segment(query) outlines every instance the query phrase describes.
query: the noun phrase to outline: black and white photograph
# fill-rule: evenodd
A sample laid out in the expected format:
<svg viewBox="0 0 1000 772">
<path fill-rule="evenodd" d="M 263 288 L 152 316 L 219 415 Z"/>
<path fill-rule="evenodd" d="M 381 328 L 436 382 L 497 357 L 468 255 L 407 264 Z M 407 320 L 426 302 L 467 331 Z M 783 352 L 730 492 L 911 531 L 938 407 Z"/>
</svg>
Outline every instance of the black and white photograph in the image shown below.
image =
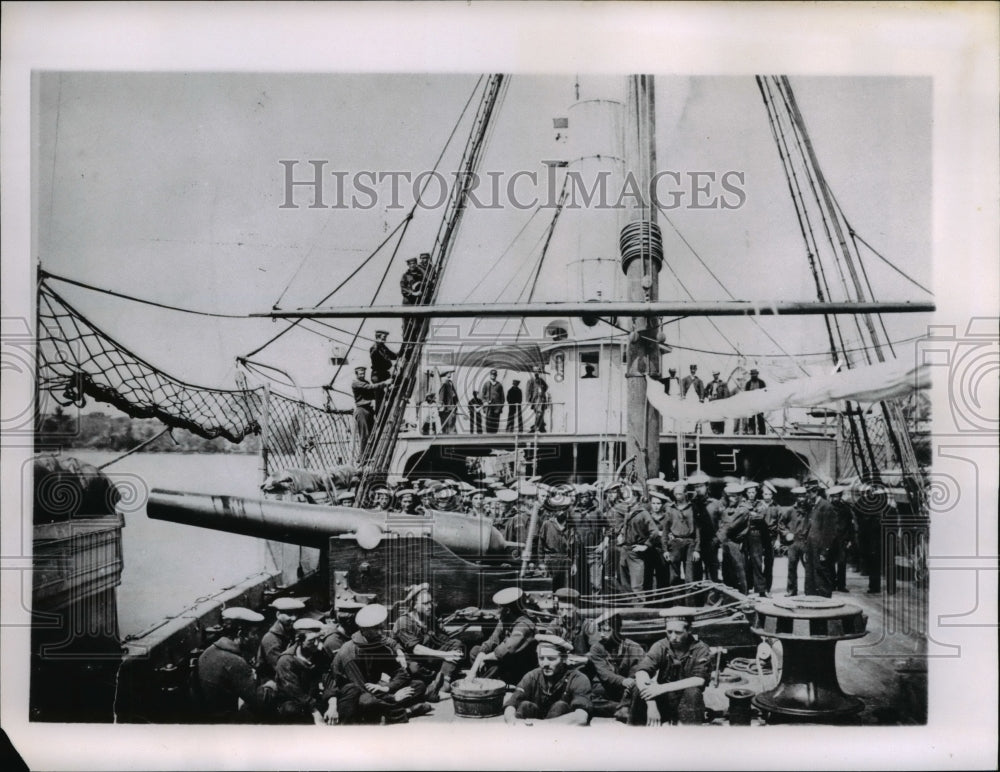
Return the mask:
<svg viewBox="0 0 1000 772">
<path fill-rule="evenodd" d="M 972 37 L 902 61 L 877 43 L 892 23 L 921 41 L 919 22 L 866 3 L 868 63 L 840 58 L 851 24 L 814 6 L 757 4 L 760 38 L 747 34 L 748 61 L 708 44 L 740 29 L 713 4 L 624 6 L 612 22 L 587 5 L 565 30 L 553 6 L 424 8 L 437 24 L 385 3 L 401 17 L 384 21 L 354 5 L 291 6 L 298 27 L 278 21 L 273 6 L 246 4 L 244 18 L 211 4 L 53 7 L 83 57 L 30 54 L 5 73 L 3 622 L 4 728 L 29 768 L 331 768 L 339 752 L 345 768 L 700 768 L 989 767 L 996 764 L 996 560 L 998 349 L 996 74 L 984 62 L 998 41 L 969 31 L 996 22 L 996 7 L 956 3 L 935 23 Z M 116 10 L 139 35 L 110 57 L 68 17 L 112 25 Z M 210 10 L 281 48 L 277 59 L 231 50 Z M 466 38 L 490 51 L 513 39 L 545 50 L 495 55 L 465 51 Z M 785 58 L 764 44 L 793 34 L 799 20 L 811 22 Z M 44 14 L 9 3 L 6 20 L 37 25 Z M 64 732 L 82 755 L 39 746 Z M 327 30 L 337 51 L 302 54 Z M 199 50 L 174 28 L 189 18 Z M 652 28 L 678 47 L 660 51 Z"/>
</svg>

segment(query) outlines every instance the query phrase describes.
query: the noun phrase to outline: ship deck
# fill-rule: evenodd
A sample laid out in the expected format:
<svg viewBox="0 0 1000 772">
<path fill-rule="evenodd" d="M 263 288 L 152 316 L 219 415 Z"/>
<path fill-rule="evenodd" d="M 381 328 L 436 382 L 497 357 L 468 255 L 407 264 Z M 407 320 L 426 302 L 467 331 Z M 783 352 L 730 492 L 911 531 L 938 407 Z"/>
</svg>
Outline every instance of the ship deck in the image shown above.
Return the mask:
<svg viewBox="0 0 1000 772">
<path fill-rule="evenodd" d="M 912 582 L 898 581 L 895 593 L 867 594 L 868 578 L 848 569 L 846 593 L 836 592 L 832 598 L 861 608 L 867 618 L 867 633 L 864 637 L 837 643 L 835 657 L 839 683 L 845 693 L 861 698 L 864 709 L 853 717 L 831 720 L 794 719 L 795 724 L 918 725 L 926 722 L 927 677 L 926 666 L 927 591 Z M 729 725 L 726 713 L 730 704 L 726 692 L 733 688 L 747 689 L 759 694 L 777 685 L 781 673 L 765 672 L 761 674 L 723 666 L 718 682 L 714 677 L 704 692 L 710 725 Z M 452 701 L 447 699 L 433 705 L 432 713 L 413 720 L 424 724 L 504 724 L 504 717 L 472 718 L 456 715 Z M 777 557 L 774 566 L 774 597 L 779 598 L 785 585 L 787 560 Z M 778 716 L 763 717 L 755 707 L 751 724 L 757 726 L 778 723 Z M 612 718 L 593 718 L 592 725 L 618 725 Z"/>
</svg>

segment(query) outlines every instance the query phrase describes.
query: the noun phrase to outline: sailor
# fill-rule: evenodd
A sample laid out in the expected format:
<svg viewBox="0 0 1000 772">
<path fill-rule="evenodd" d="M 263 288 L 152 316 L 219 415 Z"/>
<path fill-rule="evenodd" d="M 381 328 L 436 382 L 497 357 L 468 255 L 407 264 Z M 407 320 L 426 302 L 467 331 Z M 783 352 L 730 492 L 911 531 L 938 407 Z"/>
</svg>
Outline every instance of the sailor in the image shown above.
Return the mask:
<svg viewBox="0 0 1000 772">
<path fill-rule="evenodd" d="M 499 607 L 499 620 L 492 634 L 484 643 L 473 648 L 470 653 L 474 661 L 469 676 L 476 677 L 482 669 L 483 676 L 499 678 L 509 684 L 517 684 L 537 663 L 534 651 L 536 627 L 524 607 L 524 591 L 517 587 L 509 587 L 496 592 L 493 597 L 493 603 Z"/>
<path fill-rule="evenodd" d="M 744 504 L 748 513 L 748 521 L 746 535 L 743 541 L 746 574 L 749 586 L 752 582 L 752 589 L 760 598 L 769 596 L 770 587 L 767 581 L 766 567 L 769 553 L 773 562 L 772 534 L 771 530 L 773 525 L 768 519 L 768 505 L 757 498 L 759 483 L 750 480 L 743 487 Z"/>
<path fill-rule="evenodd" d="M 591 641 L 596 629 L 592 621 L 585 618 L 580 614 L 578 605 L 581 595 L 578 591 L 570 587 L 563 587 L 554 591 L 556 620 L 551 624 L 546 626 L 544 632 L 558 636 L 571 644 L 572 649 L 571 653 L 579 655 L 585 655 L 590 651 Z"/>
<path fill-rule="evenodd" d="M 635 685 L 635 673 L 646 652 L 637 642 L 622 636 L 622 618 L 620 613 L 612 609 L 604 612 L 595 620 L 596 638 L 587 655 L 594 672 L 592 680 L 592 715 L 598 717 L 614 717 L 623 724 L 628 722 L 630 706 Z"/>
<path fill-rule="evenodd" d="M 705 578 L 716 583 L 719 578 L 719 544 L 717 540 L 717 533 L 723 507 L 719 501 L 708 496 L 708 485 L 711 479 L 700 471 L 688 478 L 688 484 L 694 487 L 694 496 L 690 499 L 698 534 L 697 541 L 701 560 L 696 560 L 692 577 L 695 581 Z"/>
<path fill-rule="evenodd" d="M 623 522 L 618 539 L 621 550 L 620 581 L 630 587 L 633 593 L 639 595 L 643 592 L 647 559 L 645 553 L 650 550 L 662 551 L 661 537 L 657 526 L 649 512 L 639 499 L 636 490 L 628 487 L 623 487 L 621 493 L 630 492 L 620 500 L 625 505 Z"/>
<path fill-rule="evenodd" d="M 665 528 L 667 517 L 667 508 L 671 500 L 665 489 L 666 483 L 659 478 L 647 479 L 648 501 L 648 512 L 655 527 L 655 532 L 657 536 L 655 548 L 651 543 L 651 548 L 644 553 L 645 565 L 643 590 L 664 589 L 671 584 L 670 568 L 665 551 Z"/>
<path fill-rule="evenodd" d="M 200 656 L 196 665 L 196 698 L 206 723 L 250 722 L 263 716 L 268 698 L 268 688 L 258 686 L 250 661 L 259 645 L 259 628 L 265 617 L 252 610 L 240 607 L 229 607 L 222 611 L 222 634 Z"/>
<path fill-rule="evenodd" d="M 825 498 L 822 484 L 817 479 L 813 478 L 806 482 L 806 502 L 810 509 L 808 535 L 806 544 L 805 583 L 805 594 L 831 598 L 835 584 L 836 554 L 838 531 L 838 516 L 836 511 Z"/>
<path fill-rule="evenodd" d="M 544 501 L 544 512 L 548 515 L 542 523 L 538 533 L 538 559 L 543 561 L 553 580 L 552 586 L 554 590 L 566 587 L 569 581 L 570 568 L 575 544 L 575 534 L 569 523 L 569 516 L 573 501 L 570 497 L 560 491 L 546 497 Z"/>
<path fill-rule="evenodd" d="M 483 434 L 483 401 L 480 399 L 478 390 L 473 390 L 468 403 L 470 425 L 469 430 L 470 433 Z"/>
<path fill-rule="evenodd" d="M 435 488 L 433 496 L 433 508 L 438 511 L 451 512 L 457 510 L 456 491 L 446 483 L 440 483 Z"/>
<path fill-rule="evenodd" d="M 705 709 L 703 693 L 708 681 L 711 669 L 711 656 L 709 647 L 694 637 L 691 630 L 695 609 L 677 607 L 659 612 L 666 620 L 666 637 L 653 644 L 649 651 L 636 668 L 636 689 L 629 721 L 634 725 L 658 726 L 664 723 L 703 724 Z"/>
<path fill-rule="evenodd" d="M 892 503 L 883 484 L 877 483 L 862 483 L 859 489 L 860 495 L 856 509 L 858 520 L 858 536 L 860 544 L 862 571 L 868 578 L 868 594 L 881 594 L 882 589 L 883 564 L 887 558 L 884 552 L 884 530 L 891 521 L 893 514 Z M 886 565 L 887 569 L 894 570 L 893 565 Z M 891 592 L 892 586 L 886 578 Z"/>
<path fill-rule="evenodd" d="M 340 648 L 346 643 L 357 629 L 355 622 L 355 615 L 365 604 L 349 598 L 336 598 L 334 607 L 328 612 L 324 625 L 320 632 L 320 644 L 328 661 L 332 662 Z"/>
<path fill-rule="evenodd" d="M 489 380 L 485 382 L 481 390 L 485 409 L 485 417 L 486 433 L 493 434 L 498 432 L 504 404 L 504 393 L 503 386 L 497 380 L 497 370 L 491 369 L 489 375 Z"/>
<path fill-rule="evenodd" d="M 764 551 L 764 583 L 768 593 L 770 592 L 773 584 L 773 568 L 775 553 L 775 543 L 779 530 L 779 522 L 784 508 L 776 504 L 774 499 L 777 489 L 771 481 L 765 481 L 761 486 L 761 496 L 765 512 L 764 513 L 765 520 L 768 526 L 768 539 Z"/>
<path fill-rule="evenodd" d="M 747 433 L 753 435 L 761 435 L 765 434 L 765 422 L 763 414 L 756 414 L 748 418 L 747 425 Z M 759 371 L 755 368 L 750 370 L 750 377 L 744 385 L 744 391 L 749 391 L 758 390 L 766 388 L 766 383 L 759 378 Z"/>
<path fill-rule="evenodd" d="M 669 396 L 676 399 L 681 399 L 683 396 L 681 381 L 678 377 L 676 368 L 669 368 L 667 376 L 660 379 L 663 385 L 665 393 Z"/>
<path fill-rule="evenodd" d="M 674 585 L 696 581 L 700 576 L 697 566 L 701 558 L 700 541 L 703 532 L 696 525 L 695 509 L 693 503 L 688 499 L 686 485 L 682 482 L 677 482 L 673 488 L 674 505 L 667 508 L 663 529 L 667 556 L 670 565 L 671 581 Z"/>
<path fill-rule="evenodd" d="M 413 515 L 422 515 L 425 511 L 420 504 L 415 491 L 410 488 L 405 488 L 398 491 L 396 495 L 397 499 L 397 509 L 404 514 Z"/>
<path fill-rule="evenodd" d="M 402 303 L 405 305 L 414 305 L 419 303 L 424 275 L 424 271 L 418 264 L 418 259 L 415 257 L 411 257 L 406 260 L 407 267 L 400 281 L 400 289 L 402 297 Z"/>
<path fill-rule="evenodd" d="M 390 510 L 392 498 L 388 487 L 384 485 L 378 485 L 373 490 L 373 508 L 378 511 L 386 512 Z"/>
<path fill-rule="evenodd" d="M 533 375 L 527 386 L 527 399 L 531 406 L 534 414 L 534 423 L 530 432 L 546 433 L 545 410 L 549 401 L 547 381 L 542 376 L 543 371 L 542 367 L 534 366 L 532 370 Z"/>
<path fill-rule="evenodd" d="M 690 390 L 693 391 L 699 402 L 704 401 L 704 385 L 702 380 L 697 374 L 697 365 L 693 364 L 689 366 L 689 375 L 685 376 L 682 382 L 682 393 L 686 399 Z"/>
<path fill-rule="evenodd" d="M 470 499 L 469 503 L 468 514 L 473 517 L 488 518 L 489 514 L 486 507 L 486 491 L 480 487 L 470 492 Z"/>
<path fill-rule="evenodd" d="M 450 694 L 452 679 L 458 665 L 465 657 L 465 646 L 456 638 L 450 637 L 439 627 L 434 612 L 433 603 L 428 582 L 410 586 L 404 601 L 407 611 L 397 619 L 392 628 L 392 639 L 401 646 L 405 654 L 411 674 L 422 682 L 429 683 L 425 697 L 428 702 L 436 702 Z"/>
<path fill-rule="evenodd" d="M 727 497 L 727 503 L 718 528 L 717 537 L 722 549 L 722 573 L 724 583 L 745 595 L 748 591 L 742 545 L 748 528 L 750 507 L 739 499 L 743 486 L 733 483 L 726 485 L 724 492 Z"/>
<path fill-rule="evenodd" d="M 846 488 L 840 485 L 830 486 L 827 492 L 829 502 L 836 512 L 838 525 L 837 532 L 835 575 L 835 592 L 849 592 L 846 583 L 846 572 L 849 550 L 854 540 L 854 517 L 853 508 L 844 499 L 843 495 Z"/>
<path fill-rule="evenodd" d="M 515 433 L 515 424 L 517 433 L 523 433 L 522 401 L 523 397 L 520 387 L 520 380 L 514 379 L 511 387 L 507 390 L 506 399 L 508 407 L 508 415 L 506 425 L 506 432 L 511 433 Z"/>
<path fill-rule="evenodd" d="M 294 643 L 278 657 L 275 670 L 277 717 L 278 723 L 303 724 L 324 724 L 323 712 L 329 707 L 327 698 L 321 698 L 321 683 L 329 661 L 325 657 L 320 638 L 323 623 L 307 617 L 298 619 L 294 624 L 295 634 Z"/>
<path fill-rule="evenodd" d="M 366 367 L 359 366 L 354 369 L 355 377 L 351 386 L 355 404 L 355 409 L 354 413 L 358 452 L 363 454 L 373 427 L 375 403 L 380 397 L 387 383 L 371 384 L 366 377 Z"/>
<path fill-rule="evenodd" d="M 582 726 L 589 724 L 591 705 L 590 699 L 591 685 L 586 676 L 578 670 L 567 668 L 567 657 L 572 645 L 556 636 L 541 635 L 536 648 L 537 667 L 526 673 L 518 682 L 513 692 L 507 696 L 504 705 L 504 721 L 512 725 L 518 720 L 548 720 L 554 723 Z"/>
<path fill-rule="evenodd" d="M 420 405 L 420 410 L 419 421 L 421 434 L 428 435 L 436 435 L 440 433 L 438 408 L 435 394 L 427 393 L 424 403 Z"/>
<path fill-rule="evenodd" d="M 730 397 L 727 384 L 720 379 L 720 370 L 713 370 L 712 374 L 713 378 L 705 388 L 705 396 L 708 401 L 714 401 Z M 725 430 L 725 421 L 710 421 L 710 427 L 713 434 L 723 434 Z"/>
<path fill-rule="evenodd" d="M 368 604 L 358 612 L 355 619 L 358 630 L 338 652 L 333 664 L 336 697 L 325 717 L 328 723 L 362 724 L 367 723 L 406 723 L 411 718 L 429 713 L 432 709 L 429 703 L 423 701 L 426 687 L 422 681 L 413 679 L 409 671 L 397 658 L 395 643 L 386 638 L 385 631 L 388 610 L 382 604 Z M 390 677 L 387 683 L 382 680 L 383 673 Z"/>
<path fill-rule="evenodd" d="M 438 392 L 439 413 L 441 421 L 440 428 L 442 434 L 456 434 L 456 423 L 459 400 L 456 388 L 451 379 L 452 371 L 447 371 L 442 374 L 442 380 Z"/>
<path fill-rule="evenodd" d="M 809 527 L 809 511 L 806 501 L 806 488 L 801 485 L 792 489 L 791 493 L 795 498 L 794 505 L 784 509 L 779 520 L 778 530 L 781 535 L 781 539 L 786 548 L 787 566 L 787 573 L 786 596 L 796 596 L 798 592 L 798 566 L 804 563 L 806 552 Z"/>
<path fill-rule="evenodd" d="M 371 378 L 373 384 L 389 380 L 391 376 L 395 361 L 398 359 L 398 353 L 392 351 L 387 345 L 388 330 L 376 330 L 375 335 L 375 341 L 369 350 L 370 354 Z"/>
<path fill-rule="evenodd" d="M 305 604 L 297 598 L 281 597 L 274 600 L 269 606 L 275 610 L 276 621 L 261 639 L 259 651 L 257 657 L 257 666 L 258 674 L 261 679 L 266 680 L 273 677 L 278 658 L 292 643 L 294 636 L 294 623 L 305 609 Z"/>
</svg>

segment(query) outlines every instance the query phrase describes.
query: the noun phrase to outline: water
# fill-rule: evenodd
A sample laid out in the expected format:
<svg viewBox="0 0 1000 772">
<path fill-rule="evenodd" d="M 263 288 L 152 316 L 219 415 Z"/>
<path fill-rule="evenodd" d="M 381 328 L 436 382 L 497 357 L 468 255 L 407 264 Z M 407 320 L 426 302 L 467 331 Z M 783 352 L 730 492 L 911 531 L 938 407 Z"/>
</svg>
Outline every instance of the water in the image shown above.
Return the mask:
<svg viewBox="0 0 1000 772">
<path fill-rule="evenodd" d="M 148 519 L 145 510 L 145 496 L 151 488 L 207 493 L 226 493 L 245 496 L 259 496 L 259 458 L 252 455 L 210 454 L 137 453 L 109 466 L 105 471 L 125 493 L 138 488 L 142 499 L 125 496 L 125 527 L 122 532 L 124 567 L 118 594 L 119 625 L 122 636 L 135 635 L 183 611 L 199 600 L 231 586 L 272 566 L 263 540 L 211 530 Z M 66 455 L 97 465 L 115 458 L 118 453 L 98 451 L 67 451 Z"/>
</svg>

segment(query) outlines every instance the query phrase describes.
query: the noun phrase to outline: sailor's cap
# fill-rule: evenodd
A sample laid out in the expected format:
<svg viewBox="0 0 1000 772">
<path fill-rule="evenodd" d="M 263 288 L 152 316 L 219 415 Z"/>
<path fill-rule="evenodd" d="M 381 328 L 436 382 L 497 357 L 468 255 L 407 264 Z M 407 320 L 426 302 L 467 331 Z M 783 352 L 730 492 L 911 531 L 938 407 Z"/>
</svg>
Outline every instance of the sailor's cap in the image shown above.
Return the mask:
<svg viewBox="0 0 1000 772">
<path fill-rule="evenodd" d="M 290 612 L 293 611 L 301 611 L 305 609 L 305 604 L 300 600 L 296 598 L 286 597 L 280 597 L 272 601 L 270 605 L 273 608 L 278 611 Z"/>
<path fill-rule="evenodd" d="M 370 604 L 359 610 L 356 616 L 357 627 L 366 628 L 376 627 L 384 622 L 388 616 L 388 610 L 384 605 L 378 604 Z"/>
<path fill-rule="evenodd" d="M 337 502 L 347 501 L 352 501 L 355 497 L 355 493 L 352 491 L 337 492 Z"/>
<path fill-rule="evenodd" d="M 752 481 L 748 481 L 743 484 L 743 490 L 747 490 L 753 488 L 759 488 L 759 483 Z"/>
<path fill-rule="evenodd" d="M 674 606 L 675 607 L 664 608 L 659 611 L 659 616 L 667 620 L 674 619 L 683 619 L 692 620 L 698 612 L 698 609 L 690 607 Z"/>
<path fill-rule="evenodd" d="M 573 502 L 571 498 L 561 493 L 556 493 L 547 498 L 544 505 L 547 509 L 558 511 L 563 510 L 571 506 Z"/>
<path fill-rule="evenodd" d="M 804 482 L 804 487 L 807 489 L 821 489 L 825 487 L 819 479 L 815 477 L 811 477 Z"/>
<path fill-rule="evenodd" d="M 406 495 L 414 496 L 416 495 L 416 491 L 410 488 L 402 488 L 396 491 L 395 495 L 397 499 L 402 497 Z"/>
<path fill-rule="evenodd" d="M 419 259 L 416 257 L 410 257 L 406 258 L 406 263 L 415 262 Z"/>
<path fill-rule="evenodd" d="M 518 497 L 516 492 L 507 488 L 502 488 L 496 491 L 496 497 L 500 502 L 509 503 L 516 501 Z"/>
<path fill-rule="evenodd" d="M 536 496 L 538 493 L 538 489 L 535 484 L 526 482 L 521 484 L 518 488 L 518 494 L 525 497 L 532 496 Z"/>
<path fill-rule="evenodd" d="M 367 605 L 357 600 L 345 599 L 337 599 L 335 603 L 335 609 L 337 613 L 344 613 L 355 614 L 360 609 Z"/>
<path fill-rule="evenodd" d="M 295 621 L 293 627 L 297 632 L 305 634 L 307 638 L 318 635 L 323 626 L 320 621 L 312 618 L 305 617 Z"/>
<path fill-rule="evenodd" d="M 650 497 L 666 502 L 670 500 L 668 496 L 664 493 L 658 490 L 652 490 L 648 493 Z"/>
<path fill-rule="evenodd" d="M 616 617 L 620 623 L 622 616 L 620 611 L 616 609 L 608 609 L 597 617 L 594 622 L 595 628 L 606 622 L 612 622 Z"/>
<path fill-rule="evenodd" d="M 548 645 L 565 654 L 573 650 L 573 646 L 567 641 L 560 636 L 543 633 L 537 633 L 534 637 L 539 647 L 543 645 Z"/>
<path fill-rule="evenodd" d="M 578 600 L 581 596 L 578 590 L 567 587 L 563 587 L 558 589 L 554 592 L 554 596 L 562 601 Z"/>
<path fill-rule="evenodd" d="M 264 621 L 265 617 L 261 614 L 250 609 L 242 607 L 230 607 L 223 610 L 221 615 L 223 620 L 244 622 L 253 623 L 259 623 Z"/>
<path fill-rule="evenodd" d="M 451 498 L 455 496 L 455 490 L 449 487 L 442 486 L 434 492 L 434 497 L 437 499 L 443 500 Z"/>
<path fill-rule="evenodd" d="M 735 483 L 730 483 L 725 485 L 724 489 L 724 493 L 729 494 L 734 494 L 742 492 L 743 486 L 739 484 Z"/>
<path fill-rule="evenodd" d="M 518 602 L 524 595 L 524 591 L 518 587 L 507 587 L 496 592 L 492 598 L 493 603 L 499 606 L 507 606 Z"/>
<path fill-rule="evenodd" d="M 833 495 L 842 494 L 846 489 L 846 487 L 842 485 L 834 485 L 827 489 L 827 494 L 831 496 Z"/>
<path fill-rule="evenodd" d="M 671 486 L 671 491 L 676 493 L 677 491 L 681 491 L 681 492 L 685 491 L 687 487 L 687 483 L 683 481 L 678 481 Z"/>
<path fill-rule="evenodd" d="M 757 368 L 753 368 L 749 371 L 751 375 L 755 374 L 759 374 L 759 370 Z"/>
<path fill-rule="evenodd" d="M 376 494 L 382 493 L 389 494 L 390 492 L 388 486 L 384 485 L 378 485 L 373 489 L 373 493 Z"/>
<path fill-rule="evenodd" d="M 646 480 L 647 487 L 659 487 L 668 488 L 672 485 L 667 481 L 658 477 L 652 478 Z"/>
<path fill-rule="evenodd" d="M 794 495 L 802 495 L 806 493 L 807 489 L 802 486 L 797 486 L 791 489 L 791 493 Z"/>
<path fill-rule="evenodd" d="M 420 254 L 420 258 L 423 259 L 430 259 L 430 253 L 428 252 L 423 252 L 421 253 Z"/>
<path fill-rule="evenodd" d="M 687 483 L 692 485 L 707 484 L 711 482 L 711 479 L 703 471 L 697 471 L 687 479 Z"/>
<path fill-rule="evenodd" d="M 387 336 L 389 335 L 389 331 L 382 329 L 378 329 L 380 330 L 376 330 L 374 334 L 377 336 L 384 335 L 382 336 Z"/>
<path fill-rule="evenodd" d="M 776 486 L 769 480 L 762 484 L 762 490 L 768 490 L 773 493 L 777 492 Z"/>
<path fill-rule="evenodd" d="M 404 603 L 410 603 L 416 596 L 425 591 L 429 591 L 430 585 L 426 582 L 412 585 L 409 589 L 404 599 Z"/>
</svg>

